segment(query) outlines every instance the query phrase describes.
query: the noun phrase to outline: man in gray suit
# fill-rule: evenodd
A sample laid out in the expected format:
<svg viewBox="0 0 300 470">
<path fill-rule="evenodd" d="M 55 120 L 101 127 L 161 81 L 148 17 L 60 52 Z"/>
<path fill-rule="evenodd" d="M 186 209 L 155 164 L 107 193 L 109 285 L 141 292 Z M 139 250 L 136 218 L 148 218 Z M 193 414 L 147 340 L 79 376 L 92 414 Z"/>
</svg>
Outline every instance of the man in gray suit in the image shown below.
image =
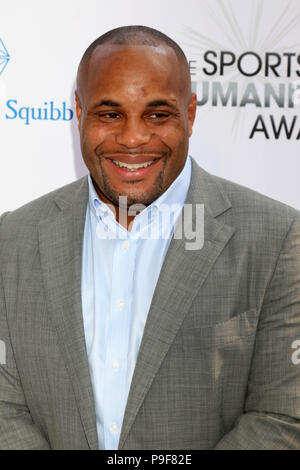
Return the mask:
<svg viewBox="0 0 300 470">
<path fill-rule="evenodd" d="M 192 93 L 187 61 L 179 46 L 160 32 L 144 27 L 124 27 L 112 31 L 99 38 L 86 51 L 79 67 L 76 100 L 83 158 L 89 170 L 89 175 L 2 216 L 0 221 L 0 334 L 2 357 L 0 369 L 0 449 L 300 449 L 300 215 L 298 211 L 246 188 L 206 172 L 188 155 L 188 139 L 191 134 L 196 110 L 196 96 Z M 155 222 L 162 206 L 175 203 L 179 208 L 169 225 L 174 236 L 154 239 L 139 236 Z M 190 246 L 184 236 L 175 236 L 183 215 L 186 226 L 204 234 L 201 246 Z M 116 227 L 125 238 L 104 236 Z M 140 210 L 129 212 L 134 203 Z"/>
</svg>

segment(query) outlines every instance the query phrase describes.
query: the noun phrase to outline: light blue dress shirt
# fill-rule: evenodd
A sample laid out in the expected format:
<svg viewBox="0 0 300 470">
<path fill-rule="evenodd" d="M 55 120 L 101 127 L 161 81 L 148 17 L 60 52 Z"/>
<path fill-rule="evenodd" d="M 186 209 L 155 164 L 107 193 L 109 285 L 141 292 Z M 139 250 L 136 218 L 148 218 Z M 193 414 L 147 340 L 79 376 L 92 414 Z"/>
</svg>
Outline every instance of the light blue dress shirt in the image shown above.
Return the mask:
<svg viewBox="0 0 300 470">
<path fill-rule="evenodd" d="M 153 295 L 165 256 L 171 240 L 175 224 L 185 201 L 191 180 L 191 163 L 189 155 L 183 170 L 163 194 L 134 218 L 131 231 L 127 231 L 123 226 L 116 221 L 114 213 L 97 195 L 90 176 L 88 174 L 89 192 L 89 199 L 87 207 L 83 245 L 82 274 L 82 302 L 84 327 L 89 367 L 94 394 L 99 450 L 117 450 L 127 398 L 146 321 Z M 172 207 L 171 216 L 166 217 L 162 211 L 165 207 Z"/>
</svg>

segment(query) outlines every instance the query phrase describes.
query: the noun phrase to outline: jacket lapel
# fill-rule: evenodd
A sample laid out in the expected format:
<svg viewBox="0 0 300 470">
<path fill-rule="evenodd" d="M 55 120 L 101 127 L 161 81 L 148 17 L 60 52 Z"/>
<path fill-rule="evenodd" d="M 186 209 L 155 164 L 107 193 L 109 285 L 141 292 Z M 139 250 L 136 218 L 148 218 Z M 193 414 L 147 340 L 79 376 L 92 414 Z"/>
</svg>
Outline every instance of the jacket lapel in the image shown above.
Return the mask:
<svg viewBox="0 0 300 470">
<path fill-rule="evenodd" d="M 222 221 L 218 221 L 215 217 L 223 213 L 231 207 L 230 201 L 210 175 L 198 166 L 192 158 L 192 176 L 189 190 L 185 204 L 191 204 L 195 207 L 196 203 L 204 205 L 204 244 L 200 250 L 185 250 L 185 244 L 187 240 L 172 238 L 156 287 L 147 319 L 128 398 L 120 437 L 119 450 L 123 447 L 141 405 L 162 362 L 184 319 L 194 299 L 215 262 L 234 233 L 234 228 L 227 225 Z M 195 227 L 195 215 L 197 211 L 193 210 L 193 227 Z"/>
<path fill-rule="evenodd" d="M 86 437 L 91 449 L 98 449 L 98 444 L 92 387 L 90 377 L 86 350 L 81 302 L 81 271 L 82 249 L 86 210 L 88 198 L 88 191 L 87 178 L 83 178 L 71 189 L 67 190 L 55 201 L 60 211 L 53 216 L 42 221 L 39 226 L 39 238 L 42 269 L 48 307 L 59 337 L 61 349 L 69 375 L 73 385 L 74 392 Z M 76 186 L 78 191 L 73 191 Z"/>
</svg>

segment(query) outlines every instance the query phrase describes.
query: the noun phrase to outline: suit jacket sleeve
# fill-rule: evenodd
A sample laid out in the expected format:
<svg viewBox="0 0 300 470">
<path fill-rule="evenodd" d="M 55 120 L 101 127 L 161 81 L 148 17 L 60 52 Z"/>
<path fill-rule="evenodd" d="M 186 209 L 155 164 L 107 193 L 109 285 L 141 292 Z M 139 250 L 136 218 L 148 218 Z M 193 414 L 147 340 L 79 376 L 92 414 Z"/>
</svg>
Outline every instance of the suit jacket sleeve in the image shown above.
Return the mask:
<svg viewBox="0 0 300 470">
<path fill-rule="evenodd" d="M 244 450 L 265 449 L 300 449 L 300 362 L 297 358 L 296 346 L 299 350 L 298 358 L 300 358 L 300 218 L 296 217 L 291 225 L 283 244 L 273 275 L 264 296 L 256 338 L 248 384 L 244 413 L 238 418 L 233 429 L 218 442 L 216 449 Z"/>
<path fill-rule="evenodd" d="M 6 315 L 6 309 L 2 278 L 3 273 L 0 272 L 0 346 L 1 350 L 0 365 L 0 450 L 45 450 L 50 449 L 48 442 L 34 423 L 31 417 L 22 388 L 10 341 L 9 332 Z M 0 218 L 0 228 L 3 221 L 6 214 L 3 214 Z"/>
</svg>

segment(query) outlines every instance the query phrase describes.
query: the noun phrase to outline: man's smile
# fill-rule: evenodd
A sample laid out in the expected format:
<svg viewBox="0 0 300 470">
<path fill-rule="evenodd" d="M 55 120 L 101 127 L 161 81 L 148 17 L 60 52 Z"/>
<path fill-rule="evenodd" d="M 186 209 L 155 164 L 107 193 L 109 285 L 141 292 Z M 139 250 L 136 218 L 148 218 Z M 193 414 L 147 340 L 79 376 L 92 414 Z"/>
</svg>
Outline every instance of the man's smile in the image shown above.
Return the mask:
<svg viewBox="0 0 300 470">
<path fill-rule="evenodd" d="M 159 163 L 162 157 L 151 159 L 148 155 L 146 161 L 145 156 L 141 156 L 143 161 L 139 162 L 137 161 L 142 159 L 138 157 L 134 157 L 134 163 L 126 162 L 124 156 L 123 158 L 119 157 L 115 159 L 111 158 L 104 159 L 108 162 L 110 171 L 126 180 L 131 180 L 140 179 L 144 178 L 148 176 L 154 171 L 155 171 L 157 166 L 160 166 Z"/>
</svg>

